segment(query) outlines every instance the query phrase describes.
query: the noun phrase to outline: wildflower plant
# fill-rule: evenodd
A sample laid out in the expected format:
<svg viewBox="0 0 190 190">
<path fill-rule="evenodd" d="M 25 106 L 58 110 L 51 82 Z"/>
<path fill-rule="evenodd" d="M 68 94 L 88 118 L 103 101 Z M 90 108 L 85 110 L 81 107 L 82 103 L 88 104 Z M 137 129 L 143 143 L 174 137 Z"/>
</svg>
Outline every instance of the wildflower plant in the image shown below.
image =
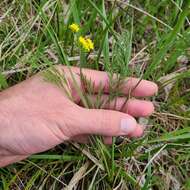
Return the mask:
<svg viewBox="0 0 190 190">
<path fill-rule="evenodd" d="M 94 44 L 92 40 L 88 37 L 80 35 L 80 31 L 81 29 L 79 25 L 75 23 L 71 23 L 73 24 L 69 25 L 68 29 L 71 30 L 74 36 L 74 45 L 79 48 L 80 54 L 80 80 L 83 86 L 85 86 L 87 91 L 88 91 L 88 95 L 94 93 L 94 85 L 91 81 L 86 79 L 87 78 L 83 75 L 82 68 L 86 67 L 85 66 L 85 63 L 87 63 L 87 58 L 88 54 L 94 50 Z M 63 90 L 67 95 L 70 100 L 74 101 L 73 97 L 71 95 L 68 90 L 69 88 L 70 90 L 70 85 L 68 81 L 67 77 L 65 77 L 64 73 L 60 73 L 60 71 L 55 67 L 51 67 L 44 72 L 44 76 L 45 80 L 55 84 Z M 74 85 L 73 87 L 79 96 L 82 103 L 86 108 L 93 108 L 96 106 L 94 106 L 89 98 L 85 92 L 81 92 L 79 87 L 73 74 L 69 67 L 68 68 L 70 71 L 70 77 Z M 103 94 L 103 88 L 100 87 L 99 92 L 100 90 L 99 94 Z M 96 104 L 100 105 L 100 102 Z"/>
</svg>

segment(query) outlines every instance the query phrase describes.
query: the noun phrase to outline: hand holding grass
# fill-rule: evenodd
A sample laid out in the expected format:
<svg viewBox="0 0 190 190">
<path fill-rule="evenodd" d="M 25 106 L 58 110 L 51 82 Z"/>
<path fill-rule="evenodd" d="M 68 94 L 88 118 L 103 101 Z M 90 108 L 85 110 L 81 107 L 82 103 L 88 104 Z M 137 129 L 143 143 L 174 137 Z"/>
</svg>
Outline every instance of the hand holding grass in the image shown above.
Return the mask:
<svg viewBox="0 0 190 190">
<path fill-rule="evenodd" d="M 82 107 L 80 99 L 73 87 L 71 76 L 68 68 L 63 66 L 56 67 L 62 72 L 64 71 L 65 76 L 69 82 L 69 89 L 75 102 L 71 101 L 63 91 L 55 85 L 43 80 L 41 73 L 27 80 L 4 91 L 0 95 L 0 153 L 0 166 L 4 166 L 23 159 L 33 154 L 45 151 L 65 141 L 71 140 L 80 141 L 85 141 L 89 135 L 95 134 L 102 135 L 106 143 L 110 143 L 113 136 L 118 136 L 122 135 L 130 137 L 140 137 L 143 133 L 143 126 L 139 125 L 133 117 L 143 117 L 148 116 L 153 112 L 154 108 L 152 102 L 135 99 L 128 100 L 121 112 L 120 109 L 126 99 L 123 97 L 118 97 L 116 103 L 105 104 L 102 109 L 89 109 Z M 101 98 L 106 100 L 108 98 L 109 90 L 109 78 L 105 72 L 83 69 L 83 73 L 85 77 L 93 82 L 94 86 L 94 95 L 90 95 L 92 101 L 96 98 L 100 85 L 103 85 L 104 94 Z M 132 95 L 136 97 L 144 97 L 151 96 L 157 92 L 157 86 L 155 83 L 144 80 L 142 80 L 136 88 L 132 91 Z M 136 85 L 140 80 L 135 78 L 126 79 L 121 91 L 127 95 Z M 76 81 L 81 90 L 85 90 L 81 84 L 80 69 L 72 66 L 70 69 L 71 70 Z"/>
</svg>

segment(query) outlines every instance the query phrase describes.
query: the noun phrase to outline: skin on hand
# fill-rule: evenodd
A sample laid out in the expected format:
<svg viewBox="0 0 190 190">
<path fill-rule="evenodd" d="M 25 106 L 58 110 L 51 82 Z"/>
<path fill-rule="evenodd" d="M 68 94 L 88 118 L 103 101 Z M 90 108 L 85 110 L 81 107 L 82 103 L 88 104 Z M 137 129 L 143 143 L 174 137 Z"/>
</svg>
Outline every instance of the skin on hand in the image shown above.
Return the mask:
<svg viewBox="0 0 190 190">
<path fill-rule="evenodd" d="M 88 135 L 95 134 L 104 136 L 105 142 L 110 143 L 113 136 L 117 136 L 124 135 L 130 137 L 140 137 L 143 133 L 143 126 L 139 125 L 133 117 L 145 117 L 151 115 L 154 109 L 154 107 L 152 103 L 148 101 L 133 99 L 128 100 L 121 112 L 120 110 L 126 98 L 118 97 L 115 105 L 115 101 L 104 105 L 103 109 L 90 109 L 82 108 L 79 97 L 72 87 L 71 76 L 69 70 L 71 70 L 78 85 L 83 90 L 79 74 L 80 74 L 79 68 L 73 67 L 58 66 L 57 68 L 64 73 L 71 84 L 70 93 L 74 96 L 75 102 L 72 102 L 63 91 L 55 85 L 44 80 L 44 79 L 40 73 L 31 78 L 0 93 L 0 97 L 0 155 L 0 168 L 14 162 L 24 159 L 30 155 L 48 150 L 63 142 L 68 140 L 83 141 L 88 138 Z M 83 74 L 87 79 L 92 81 L 94 85 L 94 95 L 90 97 L 92 101 L 95 99 L 98 92 L 99 87 L 103 85 L 105 94 L 101 98 L 105 100 L 108 98 L 109 90 L 109 78 L 105 72 L 83 69 Z M 142 80 L 132 93 L 133 97 L 146 97 L 154 95 L 157 92 L 158 88 L 156 84 L 150 81 Z M 122 88 L 123 93 L 127 95 L 136 85 L 140 80 L 135 78 L 131 78 L 126 80 L 126 81 Z"/>
</svg>

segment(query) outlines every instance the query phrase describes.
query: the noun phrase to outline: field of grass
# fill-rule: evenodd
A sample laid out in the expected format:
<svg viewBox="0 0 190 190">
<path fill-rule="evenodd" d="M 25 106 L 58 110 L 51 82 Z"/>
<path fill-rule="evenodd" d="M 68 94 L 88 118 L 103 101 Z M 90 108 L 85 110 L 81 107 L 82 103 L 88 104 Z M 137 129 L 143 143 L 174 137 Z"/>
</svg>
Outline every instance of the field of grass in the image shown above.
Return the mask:
<svg viewBox="0 0 190 190">
<path fill-rule="evenodd" d="M 96 142 L 82 145 L 76 143 L 62 144 L 47 152 L 32 156 L 28 159 L 4 168 L 0 168 L 0 189 L 53 190 L 61 189 L 104 190 L 146 190 L 150 189 L 161 190 L 190 190 L 190 184 L 190 0 L 70 0 L 0 0 L 0 89 L 2 90 L 20 82 L 38 72 L 53 65 L 59 64 L 77 66 L 106 71 L 110 73 L 118 73 L 121 77 L 133 76 L 154 81 L 159 85 L 159 92 L 152 100 L 156 106 L 155 113 L 149 118 L 138 118 L 140 123 L 147 125 L 146 131 L 143 137 L 138 139 L 126 139 L 120 144 L 114 142 L 111 146 L 104 145 L 99 137 L 92 139 Z M 82 53 L 74 42 L 74 38 L 68 27 L 72 22 L 81 25 L 81 35 L 89 35 L 95 45 L 94 51 L 89 54 Z"/>
</svg>

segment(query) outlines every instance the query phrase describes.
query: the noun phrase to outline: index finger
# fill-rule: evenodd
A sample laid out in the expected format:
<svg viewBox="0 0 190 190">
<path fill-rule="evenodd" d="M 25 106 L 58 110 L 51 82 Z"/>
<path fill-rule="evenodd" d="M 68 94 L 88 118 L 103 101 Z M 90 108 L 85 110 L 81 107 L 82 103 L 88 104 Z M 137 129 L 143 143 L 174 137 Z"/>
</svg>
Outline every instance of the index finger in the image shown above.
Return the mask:
<svg viewBox="0 0 190 190">
<path fill-rule="evenodd" d="M 146 80 L 142 80 L 137 78 L 131 77 L 125 79 L 120 87 L 121 92 L 126 95 L 130 93 L 132 96 L 139 97 L 146 97 L 154 95 L 158 90 L 158 85 L 153 82 Z M 106 72 L 93 70 L 87 69 L 82 69 L 82 74 L 84 75 L 85 79 L 91 81 L 93 84 L 95 94 L 96 92 L 98 93 L 101 87 L 103 89 L 104 93 L 109 93 L 110 89 L 110 79 L 107 73 Z M 80 69 L 76 67 L 70 67 L 71 71 L 75 73 L 76 74 L 80 75 Z M 64 71 L 68 71 L 69 68 L 64 66 L 61 66 Z"/>
</svg>

